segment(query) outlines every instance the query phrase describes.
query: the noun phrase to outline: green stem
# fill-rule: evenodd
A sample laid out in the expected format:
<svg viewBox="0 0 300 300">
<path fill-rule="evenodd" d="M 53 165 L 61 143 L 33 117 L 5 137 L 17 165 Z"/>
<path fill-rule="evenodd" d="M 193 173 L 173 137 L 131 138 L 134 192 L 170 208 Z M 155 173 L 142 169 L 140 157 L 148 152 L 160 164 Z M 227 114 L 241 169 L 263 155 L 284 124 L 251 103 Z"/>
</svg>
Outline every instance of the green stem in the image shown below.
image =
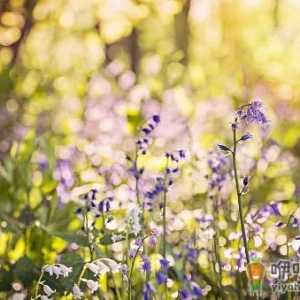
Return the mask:
<svg viewBox="0 0 300 300">
<path fill-rule="evenodd" d="M 33 299 L 37 299 L 38 297 L 39 288 L 42 278 L 44 274 L 44 268 L 43 270 L 42 268 L 41 273 L 38 279 L 35 290 L 35 298 Z"/>
<path fill-rule="evenodd" d="M 167 232 L 166 215 L 167 197 L 167 172 L 164 177 L 164 184 L 163 201 L 163 257 L 166 258 L 166 238 Z M 167 157 L 167 160 L 165 170 L 169 169 L 168 168 L 169 161 Z"/>
<path fill-rule="evenodd" d="M 143 238 L 141 243 L 137 249 L 135 254 L 133 258 L 130 270 L 128 278 L 128 300 L 131 300 L 132 298 L 132 278 L 135 262 L 140 249 L 143 245 L 144 240 L 149 236 L 147 236 Z"/>
<path fill-rule="evenodd" d="M 250 259 L 247 241 L 246 233 L 245 229 L 243 212 L 242 205 L 242 195 L 240 189 L 238 176 L 237 165 L 236 157 L 237 149 L 237 145 L 236 126 L 234 125 L 232 126 L 233 134 L 233 149 L 232 153 L 233 167 L 235 183 L 236 188 L 236 192 L 238 200 L 239 213 L 241 226 L 242 233 L 242 237 L 245 250 L 247 264 L 251 263 L 250 262 Z"/>
<path fill-rule="evenodd" d="M 215 272 L 219 283 L 219 287 L 221 292 L 221 298 L 224 299 L 224 295 L 222 283 L 222 267 L 221 260 L 218 249 L 219 247 L 219 235 L 218 228 L 216 223 L 218 220 L 218 213 L 217 202 L 214 206 L 214 213 L 213 211 L 214 218 L 214 222 L 213 224 L 216 236 L 213 242 L 214 246 L 214 252 L 217 264 L 218 264 L 219 270 L 219 274 L 217 271 L 214 265 Z M 217 199 L 214 200 L 217 201 Z"/>
<path fill-rule="evenodd" d="M 93 243 L 90 238 L 90 233 L 88 221 L 88 215 L 86 212 L 84 215 L 84 229 L 87 235 L 88 239 L 88 246 L 90 254 L 90 261 L 93 261 L 94 257 L 93 248 L 92 242 Z"/>
<path fill-rule="evenodd" d="M 87 263 L 85 263 L 78 278 L 77 284 L 80 289 L 80 283 L 83 276 L 86 270 L 86 267 Z"/>
<path fill-rule="evenodd" d="M 166 245 L 167 227 L 166 217 L 167 199 L 167 172 L 169 161 L 168 157 L 167 159 L 166 166 L 165 171 L 166 169 L 166 173 L 164 177 L 164 183 L 163 202 L 163 248 L 162 250 L 163 254 L 163 258 L 166 259 Z M 167 283 L 165 283 L 164 286 L 165 299 L 168 299 Z"/>
</svg>

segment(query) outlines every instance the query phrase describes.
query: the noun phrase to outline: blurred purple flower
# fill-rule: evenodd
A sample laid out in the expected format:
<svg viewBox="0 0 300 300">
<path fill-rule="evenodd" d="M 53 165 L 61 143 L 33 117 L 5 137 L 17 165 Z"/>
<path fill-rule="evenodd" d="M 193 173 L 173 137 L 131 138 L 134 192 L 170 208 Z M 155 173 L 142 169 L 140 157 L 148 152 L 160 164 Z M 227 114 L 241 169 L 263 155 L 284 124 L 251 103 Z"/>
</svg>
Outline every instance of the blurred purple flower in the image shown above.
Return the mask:
<svg viewBox="0 0 300 300">
<path fill-rule="evenodd" d="M 144 255 L 142 258 L 142 270 L 145 272 L 150 272 L 151 270 L 151 264 L 148 256 Z"/>
<path fill-rule="evenodd" d="M 146 300 L 150 300 L 152 299 L 152 295 L 155 291 L 154 287 L 153 286 L 150 282 L 148 282 L 144 285 L 143 294 L 143 299 Z"/>
<path fill-rule="evenodd" d="M 191 300 L 192 298 L 191 293 L 185 288 L 181 289 L 179 291 L 179 299 L 184 300 Z"/>
<path fill-rule="evenodd" d="M 72 164 L 70 160 L 62 159 L 58 159 L 56 167 L 54 173 L 54 177 L 58 182 L 57 188 L 56 188 L 59 200 L 63 203 L 66 203 L 70 198 L 70 190 L 74 183 L 74 176 L 72 166 Z"/>
<path fill-rule="evenodd" d="M 158 285 L 166 283 L 168 278 L 167 275 L 162 272 L 157 272 L 156 275 L 156 280 L 158 284 Z"/>
<path fill-rule="evenodd" d="M 210 175 L 207 176 L 209 181 L 209 185 L 211 189 L 214 189 L 221 190 L 225 183 L 225 182 L 230 175 L 230 169 L 229 167 L 230 163 L 228 159 L 224 154 L 219 151 L 212 152 L 212 150 L 209 154 L 208 162 L 208 166 L 210 170 Z"/>
<path fill-rule="evenodd" d="M 166 273 L 168 270 L 170 262 L 166 259 L 164 258 L 160 259 L 160 261 L 161 269 Z"/>
</svg>

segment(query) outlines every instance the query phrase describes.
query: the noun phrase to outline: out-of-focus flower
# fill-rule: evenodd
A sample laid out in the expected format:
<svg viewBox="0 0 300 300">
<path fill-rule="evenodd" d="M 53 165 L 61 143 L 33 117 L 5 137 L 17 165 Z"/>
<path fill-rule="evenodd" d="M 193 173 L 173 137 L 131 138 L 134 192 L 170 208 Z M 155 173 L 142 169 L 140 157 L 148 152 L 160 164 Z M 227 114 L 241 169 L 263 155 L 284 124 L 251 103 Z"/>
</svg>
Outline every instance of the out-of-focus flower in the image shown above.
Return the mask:
<svg viewBox="0 0 300 300">
<path fill-rule="evenodd" d="M 110 271 L 110 269 L 103 263 L 99 261 L 98 262 L 94 262 L 90 263 L 87 264 L 87 268 L 92 272 L 93 272 L 95 276 L 98 276 L 100 274 L 104 274 Z"/>
<path fill-rule="evenodd" d="M 206 176 L 208 177 L 209 185 L 210 189 L 216 189 L 214 190 L 219 191 L 222 189 L 226 182 L 230 177 L 230 162 L 229 158 L 219 151 L 210 151 L 208 157 L 208 166 L 210 170 L 210 174 Z"/>
<path fill-rule="evenodd" d="M 137 238 L 134 243 L 130 250 L 129 255 L 129 256 L 131 259 L 135 257 L 138 253 L 138 251 L 142 251 L 142 243 L 143 243 L 141 239 L 139 238 Z"/>
<path fill-rule="evenodd" d="M 194 282 L 192 282 L 190 283 L 191 287 L 192 293 L 196 298 L 197 299 L 199 299 L 202 295 L 203 297 L 203 292 L 201 288 L 200 289 L 199 285 Z"/>
<path fill-rule="evenodd" d="M 142 257 L 142 270 L 145 272 L 150 272 L 151 270 L 151 263 L 148 256 L 144 255 Z"/>
<path fill-rule="evenodd" d="M 98 282 L 96 281 L 90 280 L 86 280 L 86 282 L 87 286 L 92 293 L 96 292 L 98 289 Z"/>
<path fill-rule="evenodd" d="M 46 265 L 44 268 L 45 272 L 48 272 L 50 276 L 51 276 L 55 275 L 57 279 L 58 278 L 61 276 L 64 277 L 68 277 L 69 275 L 72 271 L 72 267 L 68 267 L 62 264 L 56 264 L 54 265 Z"/>
<path fill-rule="evenodd" d="M 49 286 L 44 284 L 43 286 L 43 290 L 44 292 L 48 297 L 53 295 L 56 291 L 57 290 L 52 290 Z"/>
<path fill-rule="evenodd" d="M 148 241 L 148 245 L 153 248 L 156 246 L 158 239 L 159 233 L 158 229 L 152 229 L 151 235 L 149 236 Z"/>
<path fill-rule="evenodd" d="M 152 295 L 155 291 L 155 290 L 152 284 L 150 283 L 152 282 L 148 282 L 144 285 L 143 292 L 143 299 L 146 300 L 150 300 L 152 299 Z"/>
<path fill-rule="evenodd" d="M 166 283 L 167 283 L 168 278 L 167 275 L 162 272 L 157 272 L 156 275 L 156 280 L 159 286 L 160 285 Z"/>
<path fill-rule="evenodd" d="M 127 221 L 130 229 L 132 233 L 137 237 L 141 230 L 140 219 L 141 209 L 137 207 L 133 207 L 135 208 L 130 209 L 129 212 L 128 220 Z"/>
<path fill-rule="evenodd" d="M 192 300 L 192 296 L 188 289 L 184 288 L 180 290 L 179 291 L 179 298 L 182 300 Z"/>
<path fill-rule="evenodd" d="M 78 285 L 76 284 L 75 283 L 72 289 L 72 291 L 74 298 L 75 299 L 77 300 L 82 298 L 84 294 L 83 293 L 80 289 Z"/>
<path fill-rule="evenodd" d="M 70 199 L 70 190 L 74 183 L 74 177 L 72 168 L 72 164 L 70 160 L 63 159 L 59 159 L 57 162 L 56 168 L 54 172 L 54 178 L 58 181 L 58 185 L 56 189 L 59 199 L 62 203 L 67 203 Z"/>
<path fill-rule="evenodd" d="M 169 265 L 170 264 L 169 260 L 168 260 L 164 258 L 160 259 L 160 261 L 161 269 L 166 273 L 168 271 Z"/>
</svg>

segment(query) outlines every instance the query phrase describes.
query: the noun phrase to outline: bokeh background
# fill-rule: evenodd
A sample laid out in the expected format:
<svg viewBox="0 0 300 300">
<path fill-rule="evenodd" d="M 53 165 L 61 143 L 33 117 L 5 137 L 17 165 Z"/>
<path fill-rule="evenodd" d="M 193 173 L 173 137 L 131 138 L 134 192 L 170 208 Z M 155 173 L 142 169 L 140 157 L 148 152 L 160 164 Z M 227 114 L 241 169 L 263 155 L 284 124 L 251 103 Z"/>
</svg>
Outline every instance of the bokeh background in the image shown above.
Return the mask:
<svg viewBox="0 0 300 300">
<path fill-rule="evenodd" d="M 92 186 L 112 186 L 120 202 L 126 202 L 131 196 L 126 184 L 125 160 L 124 153 L 132 151 L 138 127 L 153 114 L 161 115 L 161 123 L 155 133 L 152 155 L 145 158 L 143 163 L 156 173 L 161 166 L 161 156 L 165 151 L 183 148 L 188 151 L 190 160 L 183 172 L 180 184 L 173 188 L 170 207 L 172 212 L 175 244 L 193 209 L 211 206 L 204 200 L 208 190 L 206 162 L 206 153 L 218 143 L 230 139 L 230 123 L 234 109 L 257 97 L 262 99 L 271 123 L 266 138 L 256 132 L 257 140 L 241 150 L 246 154 L 240 161 L 242 175 L 246 175 L 255 165 L 252 204 L 258 207 L 272 201 L 286 201 L 281 213 L 285 216 L 296 207 L 300 196 L 299 156 L 300 150 L 300 2 L 296 0 L 143 0 L 0 0 L 0 155 L 1 159 L 0 206 L 1 227 L 0 238 L 0 251 L 2 263 L 13 264 L 25 253 L 41 263 L 55 260 L 58 252 L 63 250 L 67 244 L 56 238 L 41 241 L 39 224 L 52 226 L 59 230 L 67 225 L 70 230 L 78 228 L 76 221 L 67 224 L 66 217 L 73 213 L 68 203 Z M 272 228 L 266 241 L 267 248 L 275 241 L 278 245 L 275 252 L 284 255 L 288 232 L 275 232 Z M 232 219 L 237 221 L 237 207 L 235 202 Z M 225 216 L 221 228 L 226 232 L 228 223 Z M 47 213 L 40 207 L 49 205 L 54 208 Z M 2 281 L 2 290 L 7 288 L 7 282 Z M 263 247 L 260 240 L 256 248 Z"/>
</svg>

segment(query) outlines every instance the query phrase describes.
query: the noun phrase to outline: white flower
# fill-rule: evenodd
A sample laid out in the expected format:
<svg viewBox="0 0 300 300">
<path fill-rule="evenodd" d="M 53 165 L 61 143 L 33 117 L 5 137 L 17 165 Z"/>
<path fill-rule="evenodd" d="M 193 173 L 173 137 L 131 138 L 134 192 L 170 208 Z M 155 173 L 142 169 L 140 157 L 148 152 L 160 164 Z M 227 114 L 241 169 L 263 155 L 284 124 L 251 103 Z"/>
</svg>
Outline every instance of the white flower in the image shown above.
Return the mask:
<svg viewBox="0 0 300 300">
<path fill-rule="evenodd" d="M 111 271 L 111 272 L 115 273 L 120 271 L 120 265 L 113 260 L 108 258 L 101 258 L 100 260 L 107 265 L 108 265 Z"/>
<path fill-rule="evenodd" d="M 52 290 L 48 285 L 43 285 L 43 289 L 44 293 L 48 296 L 50 296 L 56 292 L 56 290 Z"/>
<path fill-rule="evenodd" d="M 93 263 L 88 264 L 88 268 L 96 275 L 108 273 L 110 270 L 106 265 L 99 260 L 97 260 Z"/>
<path fill-rule="evenodd" d="M 44 300 L 52 300 L 52 298 L 50 298 L 44 295 L 41 295 L 41 298 L 39 299 Z"/>
<path fill-rule="evenodd" d="M 93 293 L 98 290 L 98 282 L 92 280 L 88 280 L 86 281 L 87 285 L 87 286 L 91 291 Z"/>
<path fill-rule="evenodd" d="M 128 222 L 131 226 L 131 229 L 133 233 L 137 236 L 141 230 L 140 220 L 140 216 L 141 212 L 140 208 L 135 207 L 131 209 L 130 209 L 129 213 Z"/>
<path fill-rule="evenodd" d="M 83 298 L 83 292 L 82 292 L 77 284 L 74 284 L 73 289 L 72 288 L 73 295 L 75 299 L 81 299 L 82 296 Z"/>
<path fill-rule="evenodd" d="M 64 265 L 60 264 L 59 265 L 61 269 L 61 272 L 63 277 L 68 277 L 69 273 L 73 272 L 72 271 L 72 267 L 68 267 Z"/>
<path fill-rule="evenodd" d="M 122 234 L 113 234 L 111 240 L 112 238 L 113 243 L 115 243 L 122 240 L 124 237 Z"/>
<path fill-rule="evenodd" d="M 98 275 L 99 271 L 99 269 L 98 265 L 97 265 L 94 263 L 88 263 L 87 266 L 88 269 L 96 275 Z"/>
<path fill-rule="evenodd" d="M 11 300 L 25 300 L 26 298 L 26 294 L 22 293 L 14 293 L 11 298 Z"/>
<path fill-rule="evenodd" d="M 57 264 L 55 265 L 46 265 L 44 268 L 45 272 L 48 272 L 50 276 L 53 276 L 53 274 L 55 275 L 57 279 L 61 276 L 66 277 L 72 272 L 72 268 L 61 264 Z"/>
</svg>

